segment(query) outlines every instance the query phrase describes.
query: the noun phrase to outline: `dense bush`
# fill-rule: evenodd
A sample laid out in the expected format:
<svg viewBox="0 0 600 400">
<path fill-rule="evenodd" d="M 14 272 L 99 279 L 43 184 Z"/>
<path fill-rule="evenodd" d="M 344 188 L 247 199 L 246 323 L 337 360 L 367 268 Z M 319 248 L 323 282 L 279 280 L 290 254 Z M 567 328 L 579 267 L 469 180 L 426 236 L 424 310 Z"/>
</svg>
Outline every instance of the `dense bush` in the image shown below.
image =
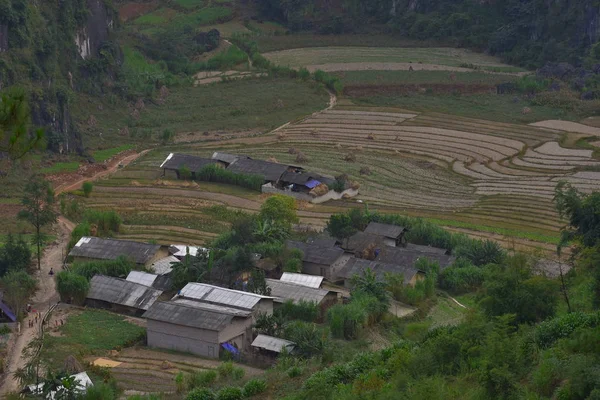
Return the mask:
<svg viewBox="0 0 600 400">
<path fill-rule="evenodd" d="M 217 392 L 216 400 L 240 400 L 244 398 L 243 392 L 241 388 L 237 387 L 225 387 L 221 389 Z"/>
<path fill-rule="evenodd" d="M 0 247 L 0 277 L 10 271 L 18 271 L 27 269 L 31 262 L 31 258 L 32 254 L 29 246 L 22 237 L 15 239 L 13 235 L 9 234 L 4 245 Z"/>
<path fill-rule="evenodd" d="M 82 237 L 89 236 L 91 235 L 91 229 L 90 224 L 86 222 L 82 222 L 76 226 L 71 233 L 71 237 L 68 245 L 68 249 L 72 249 Z"/>
<path fill-rule="evenodd" d="M 330 308 L 327 313 L 327 320 L 333 337 L 343 339 L 350 340 L 358 338 L 361 329 L 375 322 L 381 316 L 381 309 L 379 300 L 371 296 L 353 296 L 352 301 L 347 304 L 337 304 Z"/>
<path fill-rule="evenodd" d="M 594 327 L 600 325 L 600 313 L 587 313 L 575 312 L 542 322 L 536 327 L 535 334 L 535 342 L 542 348 L 546 348 L 550 346 L 556 341 L 569 336 L 575 331 L 580 328 L 587 327 Z"/>
<path fill-rule="evenodd" d="M 267 385 L 265 381 L 260 379 L 251 379 L 244 385 L 243 389 L 243 393 L 244 397 L 251 397 L 264 392 L 267 390 Z"/>
<path fill-rule="evenodd" d="M 323 352 L 326 340 L 326 334 L 320 331 L 318 327 L 313 323 L 309 323 L 302 321 L 292 321 L 285 325 L 282 337 L 295 343 L 296 343 L 296 354 L 305 357 L 310 357 L 321 354 Z"/>
<path fill-rule="evenodd" d="M 187 385 L 188 389 L 203 388 L 211 386 L 215 382 L 217 378 L 217 372 L 213 370 L 204 371 L 196 372 L 187 376 L 185 380 Z"/>
<path fill-rule="evenodd" d="M 454 266 L 447 268 L 440 273 L 439 278 L 439 286 L 442 288 L 458 294 L 473 291 L 480 287 L 483 283 L 485 275 L 483 270 L 475 266 L 469 265 L 464 267 Z"/>
<path fill-rule="evenodd" d="M 227 170 L 214 164 L 210 164 L 202 168 L 195 173 L 197 180 L 230 184 L 240 186 L 257 191 L 261 191 L 262 185 L 264 184 L 264 180 L 262 176 L 258 175 L 245 174 L 235 173 Z"/>
<path fill-rule="evenodd" d="M 314 302 L 300 301 L 295 304 L 292 300 L 288 300 L 275 310 L 275 314 L 277 314 L 284 320 L 299 320 L 309 322 L 315 322 L 319 315 L 319 306 Z"/>
<path fill-rule="evenodd" d="M 91 182 L 87 182 L 87 181 L 82 184 L 82 190 L 84 194 L 85 197 L 89 197 L 92 192 L 93 188 L 93 184 Z"/>
<path fill-rule="evenodd" d="M 77 262 L 72 265 L 71 271 L 89 280 L 95 275 L 103 275 L 122 278 L 127 276 L 135 267 L 135 263 L 125 256 L 120 256 L 113 260 L 98 260 L 83 262 Z"/>
<path fill-rule="evenodd" d="M 61 271 L 56 276 L 56 283 L 57 289 L 62 301 L 69 303 L 83 304 L 89 289 L 89 283 L 86 278 L 73 272 L 65 271 Z"/>
<path fill-rule="evenodd" d="M 216 396 L 214 392 L 209 389 L 205 388 L 197 388 L 189 392 L 185 398 L 185 400 L 216 400 Z"/>
</svg>

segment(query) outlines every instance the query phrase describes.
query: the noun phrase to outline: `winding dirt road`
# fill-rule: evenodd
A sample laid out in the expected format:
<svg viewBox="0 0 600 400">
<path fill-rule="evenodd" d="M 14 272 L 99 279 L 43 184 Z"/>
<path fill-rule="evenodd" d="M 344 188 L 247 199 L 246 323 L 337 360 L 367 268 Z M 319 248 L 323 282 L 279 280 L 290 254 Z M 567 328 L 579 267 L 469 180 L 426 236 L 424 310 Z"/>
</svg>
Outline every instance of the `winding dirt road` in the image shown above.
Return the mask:
<svg viewBox="0 0 600 400">
<path fill-rule="evenodd" d="M 49 275 L 51 268 L 56 272 L 61 271 L 71 233 L 76 225 L 61 215 L 53 228 L 57 237 L 56 241 L 46 247 L 41 261 L 41 270 L 35 271 L 35 278 L 38 283 L 37 291 L 32 301 L 32 309 L 44 315 L 52 305 L 59 301 L 59 296 L 56 290 L 54 277 Z M 19 390 L 18 382 L 14 377 L 14 373 L 25 366 L 27 361 L 23 355 L 23 351 L 31 341 L 35 339 L 40 330 L 39 322 L 30 329 L 29 324 L 30 317 L 21 323 L 21 334 L 13 334 L 8 344 L 9 352 L 7 356 L 4 379 L 0 384 L 0 399 L 8 393 Z M 63 192 L 78 189 L 83 182 L 96 180 L 112 173 L 118 169 L 120 165 L 127 165 L 150 150 L 146 150 L 139 153 L 125 155 L 120 157 L 117 155 L 109 164 L 108 168 L 97 173 L 92 176 L 79 179 L 62 184 L 54 189 L 57 195 Z"/>
</svg>

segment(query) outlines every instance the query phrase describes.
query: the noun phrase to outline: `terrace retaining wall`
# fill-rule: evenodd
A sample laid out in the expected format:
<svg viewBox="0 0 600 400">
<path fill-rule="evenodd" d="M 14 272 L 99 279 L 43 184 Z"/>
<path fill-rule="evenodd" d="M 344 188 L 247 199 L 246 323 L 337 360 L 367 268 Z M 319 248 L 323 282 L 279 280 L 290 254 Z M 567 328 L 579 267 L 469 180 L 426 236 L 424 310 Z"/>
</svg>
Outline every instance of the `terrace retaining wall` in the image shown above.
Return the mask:
<svg viewBox="0 0 600 400">
<path fill-rule="evenodd" d="M 297 199 L 309 202 L 315 204 L 320 204 L 330 200 L 339 200 L 343 198 L 354 197 L 359 193 L 357 189 L 348 189 L 342 192 L 336 192 L 332 190 L 322 196 L 314 197 L 310 195 L 304 193 L 294 192 L 290 190 L 283 190 L 273 187 L 271 183 L 269 183 L 262 186 L 262 193 L 278 194 L 293 197 Z"/>
</svg>

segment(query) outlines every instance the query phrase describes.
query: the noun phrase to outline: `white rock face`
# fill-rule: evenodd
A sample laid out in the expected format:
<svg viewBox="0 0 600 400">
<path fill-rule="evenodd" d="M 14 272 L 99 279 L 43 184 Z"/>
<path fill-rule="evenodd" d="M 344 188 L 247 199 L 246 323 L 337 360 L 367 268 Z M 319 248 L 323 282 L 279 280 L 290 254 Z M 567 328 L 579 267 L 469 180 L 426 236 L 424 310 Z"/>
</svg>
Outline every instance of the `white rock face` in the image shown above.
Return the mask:
<svg viewBox="0 0 600 400">
<path fill-rule="evenodd" d="M 91 56 L 91 52 L 90 39 L 84 27 L 80 32 L 78 32 L 75 38 L 75 42 L 78 49 L 78 53 L 83 59 L 87 59 Z"/>
</svg>

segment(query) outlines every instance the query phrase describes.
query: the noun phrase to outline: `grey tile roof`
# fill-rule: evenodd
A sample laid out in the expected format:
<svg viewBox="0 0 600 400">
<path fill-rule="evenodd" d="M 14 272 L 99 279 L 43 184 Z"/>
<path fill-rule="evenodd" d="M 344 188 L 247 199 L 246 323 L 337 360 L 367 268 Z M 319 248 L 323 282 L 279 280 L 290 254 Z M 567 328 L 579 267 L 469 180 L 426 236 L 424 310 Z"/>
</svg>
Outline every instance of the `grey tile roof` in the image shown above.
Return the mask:
<svg viewBox="0 0 600 400">
<path fill-rule="evenodd" d="M 227 164 L 230 164 L 237 160 L 241 158 L 245 158 L 247 159 L 250 157 L 240 155 L 236 155 L 227 153 L 219 152 L 214 152 L 211 159 L 223 162 Z"/>
<path fill-rule="evenodd" d="M 380 250 L 376 260 L 386 263 L 409 266 L 414 266 L 419 258 L 425 258 L 439 263 L 440 269 L 444 269 L 453 263 L 455 259 L 453 256 L 431 252 L 427 252 L 417 251 L 409 248 L 384 246 Z"/>
<path fill-rule="evenodd" d="M 329 292 L 326 290 L 301 285 L 272 279 L 266 279 L 267 286 L 271 288 L 271 295 L 275 297 L 278 301 L 282 302 L 287 300 L 291 300 L 295 303 L 301 301 L 313 302 L 320 304 Z"/>
<path fill-rule="evenodd" d="M 252 315 L 252 312 L 248 310 L 242 310 L 235 308 L 212 304 L 208 303 L 204 303 L 199 301 L 186 299 L 182 298 L 178 298 L 170 301 L 172 302 L 189 306 L 204 310 L 215 312 L 222 313 L 239 317 L 247 317 Z"/>
<path fill-rule="evenodd" d="M 294 248 L 303 251 L 303 261 L 306 262 L 330 266 L 343 255 L 344 251 L 338 247 L 323 247 L 316 245 L 295 241 L 287 241 L 286 244 L 287 248 L 292 249 Z"/>
<path fill-rule="evenodd" d="M 143 316 L 143 318 L 170 323 L 177 325 L 209 330 L 216 331 L 220 331 L 231 323 L 234 318 L 234 315 L 211 311 L 185 304 L 173 302 L 156 302 Z"/>
<path fill-rule="evenodd" d="M 109 239 L 105 239 L 94 237 L 82 237 L 73 248 L 68 256 L 81 257 L 95 259 L 113 260 L 120 256 L 126 256 L 132 259 L 138 264 L 144 264 L 153 258 L 160 249 L 160 245 L 156 245 L 126 240 Z"/>
<path fill-rule="evenodd" d="M 126 279 L 128 281 L 144 285 L 145 286 L 152 287 L 155 281 L 158 277 L 158 275 L 148 273 L 141 271 L 136 271 L 134 270 L 129 273 Z"/>
<path fill-rule="evenodd" d="M 318 276 L 303 274 L 296 273 L 284 272 L 280 278 L 280 281 L 293 283 L 313 288 L 320 288 L 321 285 L 324 278 L 322 276 Z"/>
<path fill-rule="evenodd" d="M 263 299 L 269 299 L 270 297 L 247 292 L 229 289 L 201 283 L 188 283 L 180 292 L 177 296 L 192 299 L 203 302 L 243 309 L 248 310 L 253 310 L 256 305 Z"/>
<path fill-rule="evenodd" d="M 161 168 L 171 170 L 178 170 L 185 166 L 190 172 L 195 172 L 207 165 L 213 164 L 217 164 L 219 162 L 215 160 L 191 155 L 175 153 L 171 153 L 165 160 L 161 165 Z"/>
<path fill-rule="evenodd" d="M 415 275 L 419 273 L 419 270 L 410 266 L 405 266 L 385 263 L 377 261 L 371 261 L 352 257 L 339 273 L 340 277 L 347 279 L 351 279 L 355 275 L 361 275 L 365 269 L 371 269 L 376 275 L 378 280 L 383 280 L 385 276 L 385 273 L 402 274 L 404 277 L 404 283 L 407 284 L 412 280 Z"/>
<path fill-rule="evenodd" d="M 155 302 L 162 293 L 162 291 L 154 289 L 150 287 L 118 278 L 96 275 L 90 280 L 90 289 L 87 295 L 87 299 L 100 300 L 115 304 L 146 310 Z"/>
<path fill-rule="evenodd" d="M 450 255 L 450 251 L 446 249 L 429 246 L 412 244 L 408 243 L 404 245 L 405 249 L 426 253 L 431 253 L 443 255 Z"/>
<path fill-rule="evenodd" d="M 252 343 L 250 346 L 280 353 L 284 347 L 289 351 L 292 351 L 295 347 L 295 343 L 290 341 L 261 334 L 259 334 Z"/>
<path fill-rule="evenodd" d="M 271 181 L 275 182 L 278 181 L 289 166 L 282 164 L 260 160 L 246 159 L 238 159 L 227 167 L 227 170 L 238 173 L 259 175 L 263 177 L 265 181 Z"/>
<path fill-rule="evenodd" d="M 383 236 L 389 238 L 397 239 L 402 233 L 406 231 L 406 228 L 396 225 L 379 223 L 375 222 L 370 222 L 366 229 L 364 231 L 365 233 Z"/>
<path fill-rule="evenodd" d="M 346 248 L 348 251 L 355 252 L 361 252 L 371 245 L 375 245 L 377 247 L 381 247 L 386 246 L 384 242 L 384 237 L 382 236 L 369 233 L 365 232 L 358 232 L 353 235 L 347 240 L 342 241 L 342 247 Z"/>
<path fill-rule="evenodd" d="M 320 247 L 334 247 L 338 244 L 338 240 L 328 235 L 318 235 L 320 236 L 311 237 L 306 240 L 308 244 Z"/>
<path fill-rule="evenodd" d="M 180 260 L 174 256 L 169 256 L 159 260 L 152 264 L 151 269 L 155 274 L 162 275 L 169 274 L 172 270 L 172 263 L 178 263 Z"/>
</svg>

